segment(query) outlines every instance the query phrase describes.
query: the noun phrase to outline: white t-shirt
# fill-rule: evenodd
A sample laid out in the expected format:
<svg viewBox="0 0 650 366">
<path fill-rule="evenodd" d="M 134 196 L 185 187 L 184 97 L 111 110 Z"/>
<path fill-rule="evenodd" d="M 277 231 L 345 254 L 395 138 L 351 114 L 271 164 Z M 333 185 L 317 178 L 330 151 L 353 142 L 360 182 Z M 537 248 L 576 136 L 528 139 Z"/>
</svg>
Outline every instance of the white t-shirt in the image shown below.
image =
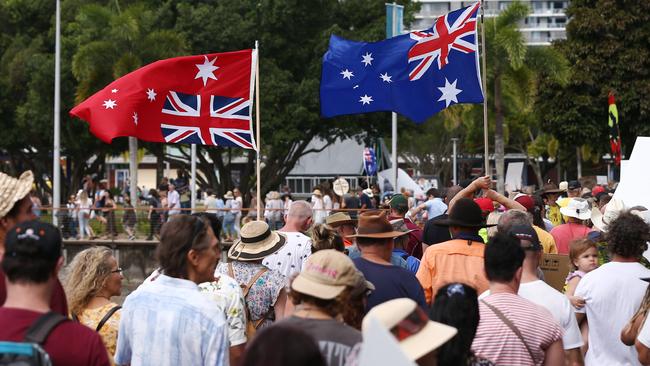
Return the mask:
<svg viewBox="0 0 650 366">
<path fill-rule="evenodd" d="M 582 338 L 573 307 L 567 297 L 541 280 L 525 283 L 521 283 L 519 288 L 518 295 L 548 310 L 553 316 L 553 317 L 563 330 L 563 345 L 565 350 L 568 350 L 581 347 L 584 343 Z M 482 299 L 491 294 L 488 289 L 478 297 Z"/>
<path fill-rule="evenodd" d="M 279 271 L 288 278 L 294 273 L 297 273 L 301 271 L 303 264 L 311 253 L 311 239 L 305 235 L 299 232 L 279 232 L 286 236 L 287 240 L 286 244 L 276 252 L 263 259 L 263 264 L 270 269 Z"/>
<path fill-rule="evenodd" d="M 181 213 L 180 212 L 180 198 L 179 193 L 175 190 L 171 191 L 169 191 L 167 199 L 169 209 L 169 216 L 173 215 Z"/>
<path fill-rule="evenodd" d="M 610 366 L 621 365 L 639 365 L 637 352 L 633 346 L 626 346 L 620 340 L 621 331 L 640 306 L 648 284 L 639 278 L 650 277 L 650 271 L 638 263 L 610 262 L 586 274 L 581 280 L 576 288 L 575 295 L 586 300 L 586 306 L 576 312 L 586 313 L 589 326 L 589 349 L 586 354 L 585 365 L 606 365 Z"/>
</svg>

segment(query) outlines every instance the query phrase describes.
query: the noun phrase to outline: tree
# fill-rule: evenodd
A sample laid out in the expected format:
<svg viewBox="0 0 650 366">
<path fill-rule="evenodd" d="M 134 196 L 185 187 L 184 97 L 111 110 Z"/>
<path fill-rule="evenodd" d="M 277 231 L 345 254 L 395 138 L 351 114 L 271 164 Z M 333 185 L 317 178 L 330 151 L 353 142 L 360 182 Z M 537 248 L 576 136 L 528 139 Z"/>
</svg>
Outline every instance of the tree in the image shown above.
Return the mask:
<svg viewBox="0 0 650 366">
<path fill-rule="evenodd" d="M 647 122 L 650 117 L 650 50 L 647 43 L 650 38 L 650 2 L 628 0 L 618 1 L 572 0 L 566 11 L 571 20 L 567 25 L 567 39 L 554 43 L 554 48 L 566 56 L 570 65 L 570 76 L 568 84 L 564 86 L 552 80 L 545 80 L 541 87 L 542 113 L 549 116 L 544 126 L 545 130 L 553 134 L 574 157 L 576 141 L 585 142 L 595 150 L 592 154 L 608 152 L 607 97 L 609 91 L 615 91 L 620 120 L 620 129 L 625 151 L 628 157 L 636 136 L 650 134 L 650 126 Z"/>
</svg>

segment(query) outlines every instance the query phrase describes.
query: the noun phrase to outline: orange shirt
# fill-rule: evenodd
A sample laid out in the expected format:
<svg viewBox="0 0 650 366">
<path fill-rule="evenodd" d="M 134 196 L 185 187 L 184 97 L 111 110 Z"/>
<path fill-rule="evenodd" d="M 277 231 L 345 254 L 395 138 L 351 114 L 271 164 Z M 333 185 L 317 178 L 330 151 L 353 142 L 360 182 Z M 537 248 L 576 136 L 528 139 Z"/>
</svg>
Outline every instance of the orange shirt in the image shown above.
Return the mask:
<svg viewBox="0 0 650 366">
<path fill-rule="evenodd" d="M 432 298 L 437 292 L 439 288 L 449 283 L 458 282 L 466 284 L 476 289 L 479 294 L 487 290 L 489 286 L 484 270 L 484 257 L 485 243 L 473 242 L 468 246 L 468 240 L 456 239 L 428 247 L 423 255 L 420 266 L 416 274 L 416 276 L 424 290 L 425 296 L 427 303 L 432 303 Z"/>
</svg>

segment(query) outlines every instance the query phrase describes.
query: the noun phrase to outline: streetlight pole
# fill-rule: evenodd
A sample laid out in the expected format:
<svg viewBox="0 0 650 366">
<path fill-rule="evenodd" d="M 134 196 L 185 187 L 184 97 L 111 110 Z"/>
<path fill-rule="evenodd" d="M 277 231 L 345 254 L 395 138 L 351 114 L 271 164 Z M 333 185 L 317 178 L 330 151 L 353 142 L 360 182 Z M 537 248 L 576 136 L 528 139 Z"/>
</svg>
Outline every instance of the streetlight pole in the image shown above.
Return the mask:
<svg viewBox="0 0 650 366">
<path fill-rule="evenodd" d="M 58 219 L 57 215 L 60 204 L 60 192 L 61 188 L 60 181 L 61 177 L 60 176 L 61 171 L 60 162 L 60 79 L 60 54 L 61 50 L 60 41 L 60 1 L 56 0 L 56 4 L 55 57 L 55 80 L 54 103 L 54 120 L 53 153 L 53 174 L 52 176 L 53 182 L 52 186 L 53 190 L 53 199 L 52 222 L 56 227 L 58 224 Z"/>
<path fill-rule="evenodd" d="M 459 139 L 457 138 L 452 138 L 453 148 L 453 185 L 457 185 L 458 184 L 457 175 L 457 143 Z"/>
</svg>

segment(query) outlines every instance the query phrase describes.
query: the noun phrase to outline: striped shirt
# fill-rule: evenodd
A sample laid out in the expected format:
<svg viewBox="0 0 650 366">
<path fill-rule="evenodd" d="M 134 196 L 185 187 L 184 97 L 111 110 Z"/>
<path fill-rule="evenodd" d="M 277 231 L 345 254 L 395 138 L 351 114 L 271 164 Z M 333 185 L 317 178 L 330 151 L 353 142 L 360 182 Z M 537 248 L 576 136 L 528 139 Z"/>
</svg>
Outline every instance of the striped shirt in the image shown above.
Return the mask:
<svg viewBox="0 0 650 366">
<path fill-rule="evenodd" d="M 161 275 L 153 281 L 143 284 L 126 298 L 123 306 L 118 335 L 115 363 L 119 365 L 144 366 L 148 365 L 165 366 L 215 366 L 228 364 L 228 329 L 223 312 L 216 303 L 199 292 L 199 287 L 192 281 Z"/>
<path fill-rule="evenodd" d="M 535 360 L 532 360 L 525 346 L 517 336 L 491 309 L 481 302 L 479 303 L 480 319 L 475 338 L 472 345 L 472 349 L 476 355 L 488 359 L 501 366 L 515 365 L 519 366 L 530 365 L 543 365 L 546 351 L 552 343 L 562 339 L 562 330 L 547 310 L 517 295 L 508 293 L 499 293 L 486 296 L 483 300 L 498 309 L 519 329 L 532 353 Z"/>
</svg>

